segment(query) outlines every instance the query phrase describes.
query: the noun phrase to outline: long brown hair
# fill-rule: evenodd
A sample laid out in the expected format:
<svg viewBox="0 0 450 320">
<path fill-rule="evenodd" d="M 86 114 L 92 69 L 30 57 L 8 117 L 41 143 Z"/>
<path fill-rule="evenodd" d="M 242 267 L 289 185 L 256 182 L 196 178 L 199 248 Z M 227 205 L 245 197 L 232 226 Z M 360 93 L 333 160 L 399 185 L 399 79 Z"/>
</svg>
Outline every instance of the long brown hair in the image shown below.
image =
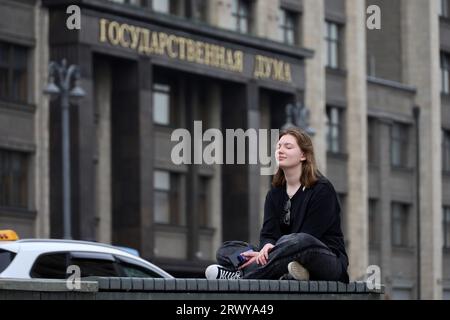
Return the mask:
<svg viewBox="0 0 450 320">
<path fill-rule="evenodd" d="M 302 130 L 298 128 L 289 128 L 280 132 L 280 139 L 285 135 L 289 135 L 294 136 L 296 140 L 298 145 L 305 155 L 305 159 L 302 164 L 302 172 L 300 177 L 300 181 L 301 185 L 308 188 L 314 185 L 318 180 L 320 173 L 318 170 L 315 158 L 313 145 L 310 137 L 307 133 Z M 278 168 L 278 169 L 272 180 L 272 187 L 282 187 L 286 185 L 286 180 L 282 168 Z"/>
</svg>

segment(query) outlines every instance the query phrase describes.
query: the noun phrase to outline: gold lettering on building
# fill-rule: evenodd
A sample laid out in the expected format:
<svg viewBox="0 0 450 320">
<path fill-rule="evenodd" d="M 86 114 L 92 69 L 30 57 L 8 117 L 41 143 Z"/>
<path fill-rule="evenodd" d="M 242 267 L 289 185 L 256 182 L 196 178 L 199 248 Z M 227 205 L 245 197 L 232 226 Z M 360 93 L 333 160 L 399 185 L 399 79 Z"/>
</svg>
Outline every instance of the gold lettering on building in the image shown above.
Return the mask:
<svg viewBox="0 0 450 320">
<path fill-rule="evenodd" d="M 129 26 L 126 24 L 122 24 L 119 28 L 119 36 L 118 36 L 120 44 L 122 47 L 129 48 L 130 45 L 129 38 L 125 35 L 129 36 Z M 128 31 L 126 35 L 125 33 L 125 31 Z"/>
<path fill-rule="evenodd" d="M 176 59 L 180 60 L 239 73 L 244 73 L 244 51 L 233 49 L 222 46 L 164 32 L 153 31 L 146 28 L 125 24 L 120 24 L 116 21 L 110 21 L 106 19 L 100 19 L 100 36 L 99 41 L 103 43 L 108 43 L 112 45 L 134 50 L 141 54 L 166 56 L 171 59 Z M 253 77 L 259 79 L 272 80 L 292 83 L 291 65 L 284 61 L 260 55 L 256 55 L 254 61 Z"/>
<path fill-rule="evenodd" d="M 176 59 L 178 56 L 178 52 L 174 51 L 174 47 L 173 47 L 177 42 L 177 37 L 173 35 L 170 35 L 167 40 L 167 53 L 170 58 Z"/>
<path fill-rule="evenodd" d="M 106 26 L 107 20 L 105 19 L 100 19 L 100 42 L 105 42 L 107 41 L 106 32 Z"/>
<path fill-rule="evenodd" d="M 108 33 L 108 37 L 111 44 L 115 45 L 119 45 L 119 24 L 116 22 L 114 21 L 109 24 Z"/>
<path fill-rule="evenodd" d="M 258 79 L 272 80 L 291 83 L 292 82 L 291 69 L 290 64 L 280 60 L 260 55 L 257 55 L 255 58 L 254 77 Z"/>
<path fill-rule="evenodd" d="M 141 28 L 133 26 L 129 26 L 129 28 L 131 43 L 130 48 L 134 50 L 137 48 L 140 32 Z"/>
</svg>

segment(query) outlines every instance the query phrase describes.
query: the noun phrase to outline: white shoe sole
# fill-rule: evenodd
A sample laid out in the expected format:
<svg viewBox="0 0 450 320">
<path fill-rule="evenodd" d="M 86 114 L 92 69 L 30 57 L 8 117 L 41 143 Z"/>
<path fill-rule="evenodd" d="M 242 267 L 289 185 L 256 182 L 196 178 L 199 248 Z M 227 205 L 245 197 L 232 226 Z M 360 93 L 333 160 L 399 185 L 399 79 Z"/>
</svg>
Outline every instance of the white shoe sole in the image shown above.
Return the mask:
<svg viewBox="0 0 450 320">
<path fill-rule="evenodd" d="M 294 279 L 299 280 L 309 280 L 309 273 L 301 264 L 296 261 L 295 261 L 288 263 L 288 269 L 289 273 Z"/>
</svg>

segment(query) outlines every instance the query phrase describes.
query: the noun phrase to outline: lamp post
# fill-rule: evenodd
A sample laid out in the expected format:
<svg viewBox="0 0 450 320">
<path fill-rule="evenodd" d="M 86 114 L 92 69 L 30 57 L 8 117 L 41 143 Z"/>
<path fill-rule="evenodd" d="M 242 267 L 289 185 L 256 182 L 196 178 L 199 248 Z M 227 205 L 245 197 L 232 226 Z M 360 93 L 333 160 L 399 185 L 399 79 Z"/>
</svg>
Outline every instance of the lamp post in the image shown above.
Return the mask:
<svg viewBox="0 0 450 320">
<path fill-rule="evenodd" d="M 77 85 L 80 78 L 80 72 L 78 66 L 74 65 L 67 66 L 67 62 L 64 58 L 60 64 L 53 61 L 49 63 L 49 82 L 44 90 L 45 94 L 49 95 L 52 99 L 61 98 L 62 118 L 62 166 L 63 188 L 63 215 L 64 239 L 72 239 L 71 226 L 71 184 L 70 173 L 71 169 L 70 162 L 70 112 L 69 114 L 70 101 L 76 102 L 85 96 L 84 90 Z M 74 86 L 71 85 L 74 80 Z"/>
</svg>

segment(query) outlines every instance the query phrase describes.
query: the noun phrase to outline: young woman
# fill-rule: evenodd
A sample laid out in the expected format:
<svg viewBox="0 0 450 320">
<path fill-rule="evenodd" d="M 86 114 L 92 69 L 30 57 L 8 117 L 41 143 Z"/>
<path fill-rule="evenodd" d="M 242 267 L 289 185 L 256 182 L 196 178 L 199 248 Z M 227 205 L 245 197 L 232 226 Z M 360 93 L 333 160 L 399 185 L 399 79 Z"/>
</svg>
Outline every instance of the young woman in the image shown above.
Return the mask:
<svg viewBox="0 0 450 320">
<path fill-rule="evenodd" d="M 258 248 L 241 241 L 227 241 L 217 252 L 218 265 L 212 265 L 207 268 L 205 274 L 208 279 L 271 279 L 324 280 L 350 282 L 347 271 L 348 262 L 340 220 L 340 205 L 334 187 L 317 169 L 312 142 L 309 136 L 300 129 L 292 128 L 282 132 L 277 145 L 276 154 L 278 169 L 272 181 L 273 188 L 267 193 L 264 209 L 264 221 L 260 234 L 260 244 Z"/>
</svg>

